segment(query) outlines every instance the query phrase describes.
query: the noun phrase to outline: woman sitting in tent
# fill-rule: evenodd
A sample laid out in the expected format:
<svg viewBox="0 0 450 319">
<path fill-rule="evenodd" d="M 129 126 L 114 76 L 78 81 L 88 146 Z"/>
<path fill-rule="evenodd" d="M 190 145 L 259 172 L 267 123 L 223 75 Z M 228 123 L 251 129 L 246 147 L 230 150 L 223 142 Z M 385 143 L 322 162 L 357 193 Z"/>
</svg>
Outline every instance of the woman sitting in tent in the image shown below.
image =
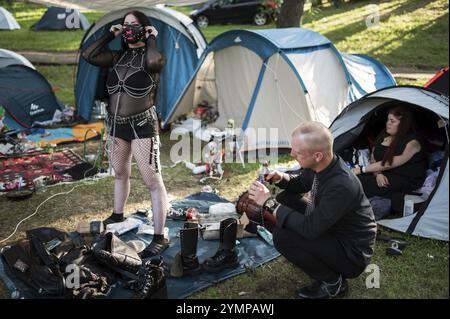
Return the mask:
<svg viewBox="0 0 450 319">
<path fill-rule="evenodd" d="M 424 181 L 426 174 L 427 165 L 424 146 L 415 132 L 415 125 L 412 113 L 402 106 L 398 106 L 389 111 L 385 130 L 382 131 L 376 140 L 372 152 L 371 163 L 365 167 L 358 166 L 353 168 L 353 172 L 359 177 L 364 189 L 366 195 L 369 199 L 375 196 L 390 198 L 395 193 L 405 194 L 416 190 L 421 187 Z"/>
<path fill-rule="evenodd" d="M 96 41 L 83 51 L 83 56 L 89 63 L 102 67 L 112 67 L 112 71 L 109 73 L 106 86 L 109 94 L 108 114 L 106 122 L 109 133 L 109 159 L 115 173 L 114 198 L 114 210 L 112 215 L 105 220 L 105 224 L 124 221 L 124 207 L 130 191 L 131 153 L 137 162 L 140 172 L 151 195 L 155 234 L 151 243 L 142 253 L 143 258 L 159 254 L 168 247 L 168 240 L 164 238 L 164 229 L 168 203 L 167 195 L 160 171 L 160 157 L 159 150 L 158 121 L 154 104 L 156 96 L 155 91 L 161 70 L 164 64 L 164 56 L 156 49 L 156 40 L 157 32 L 145 15 L 137 10 L 125 14 L 121 25 L 112 26 L 109 33 Z M 122 51 L 110 51 L 107 44 L 119 35 L 122 35 Z"/>
</svg>

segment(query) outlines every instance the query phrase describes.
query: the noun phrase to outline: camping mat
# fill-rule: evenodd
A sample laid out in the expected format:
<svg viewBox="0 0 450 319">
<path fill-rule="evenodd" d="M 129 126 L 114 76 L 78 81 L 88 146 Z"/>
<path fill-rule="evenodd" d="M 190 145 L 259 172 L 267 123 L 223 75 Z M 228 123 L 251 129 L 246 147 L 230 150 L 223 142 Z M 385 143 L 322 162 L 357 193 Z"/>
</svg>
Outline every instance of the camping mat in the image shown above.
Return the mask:
<svg viewBox="0 0 450 319">
<path fill-rule="evenodd" d="M 103 122 L 95 122 L 97 123 L 82 124 L 76 125 L 72 127 L 68 128 L 64 128 L 46 129 L 44 134 L 37 133 L 28 135 L 27 139 L 33 142 L 40 142 L 44 141 L 46 143 L 53 144 L 57 144 L 65 142 L 81 142 L 85 140 L 85 135 L 87 140 L 97 137 L 100 133 L 104 126 Z"/>
<path fill-rule="evenodd" d="M 195 276 L 191 276 L 179 278 L 167 278 L 168 297 L 172 299 L 182 299 L 191 295 L 196 292 L 211 286 L 217 283 L 245 272 L 248 269 L 253 269 L 266 263 L 279 256 L 279 254 L 277 250 L 258 237 L 238 239 L 236 248 L 238 249 L 240 264 L 237 268 L 231 269 L 226 269 L 217 274 L 211 274 L 203 272 Z M 15 292 L 16 297 L 31 298 L 38 298 L 39 296 L 24 284 L 12 276 L 2 258 L 0 258 L 0 277 L 5 285 L 11 293 Z M 166 225 L 169 229 L 170 245 L 168 249 L 162 253 L 165 262 L 170 266 L 175 256 L 180 250 L 180 242 L 177 234 L 183 226 L 184 221 L 176 221 L 168 219 Z M 217 250 L 219 242 L 218 240 L 208 241 L 199 239 L 197 253 L 200 262 L 202 263 L 205 259 L 214 255 Z M 212 204 L 227 201 L 214 194 L 208 193 L 197 193 L 187 198 L 190 204 L 195 204 L 195 197 L 200 205 Z M 108 296 L 113 299 L 119 298 L 123 299 L 132 297 L 132 291 L 125 288 L 123 282 L 117 282 Z M 131 231 L 121 236 L 124 241 L 138 239 L 149 245 L 152 235 L 137 235 L 135 231 Z M 147 221 L 146 217 L 136 214 L 132 216 Z M 183 201 L 177 201 L 172 204 L 178 204 Z"/>
<path fill-rule="evenodd" d="M 65 171 L 83 163 L 82 159 L 72 151 L 68 149 L 62 151 L 51 153 L 43 153 L 35 155 L 8 158 L 4 159 L 0 159 L 0 193 L 24 188 L 33 189 L 33 180 L 41 176 L 48 178 L 47 184 L 54 184 L 63 181 L 68 181 L 73 180 L 71 176 L 64 174 Z"/>
</svg>

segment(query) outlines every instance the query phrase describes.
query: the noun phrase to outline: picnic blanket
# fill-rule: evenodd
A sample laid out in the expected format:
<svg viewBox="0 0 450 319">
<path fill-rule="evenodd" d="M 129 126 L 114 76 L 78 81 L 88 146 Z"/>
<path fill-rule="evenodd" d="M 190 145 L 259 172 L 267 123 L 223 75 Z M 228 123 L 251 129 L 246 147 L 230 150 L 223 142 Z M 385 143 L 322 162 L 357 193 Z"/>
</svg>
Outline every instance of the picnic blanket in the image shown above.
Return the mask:
<svg viewBox="0 0 450 319">
<path fill-rule="evenodd" d="M 14 190 L 25 189 L 34 189 L 33 180 L 39 177 L 45 177 L 47 185 L 65 181 L 70 181 L 74 179 L 79 175 L 76 168 L 79 167 L 85 171 L 92 168 L 92 165 L 85 162 L 76 154 L 70 148 L 52 153 L 40 153 L 18 157 L 4 158 L 0 160 L 0 193 Z M 97 172 L 92 170 L 94 174 Z"/>
<path fill-rule="evenodd" d="M 94 138 L 100 135 L 102 129 L 104 129 L 104 125 L 103 122 L 94 122 L 96 123 L 82 124 L 76 125 L 72 127 L 64 128 L 44 129 L 40 129 L 35 131 L 31 134 L 27 136 L 27 140 L 34 142 L 44 142 L 50 144 L 58 144 L 68 142 L 80 142 Z"/>
</svg>

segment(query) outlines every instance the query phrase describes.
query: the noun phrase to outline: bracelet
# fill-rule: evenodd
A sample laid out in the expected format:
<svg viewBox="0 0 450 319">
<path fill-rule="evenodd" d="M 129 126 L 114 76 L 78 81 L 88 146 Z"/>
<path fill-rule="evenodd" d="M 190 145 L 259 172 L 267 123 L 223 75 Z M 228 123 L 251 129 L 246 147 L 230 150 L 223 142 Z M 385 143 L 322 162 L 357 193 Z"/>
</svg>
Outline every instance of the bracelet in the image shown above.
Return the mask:
<svg viewBox="0 0 450 319">
<path fill-rule="evenodd" d="M 361 172 L 364 173 L 366 173 L 366 166 L 362 166 L 361 168 Z"/>
</svg>

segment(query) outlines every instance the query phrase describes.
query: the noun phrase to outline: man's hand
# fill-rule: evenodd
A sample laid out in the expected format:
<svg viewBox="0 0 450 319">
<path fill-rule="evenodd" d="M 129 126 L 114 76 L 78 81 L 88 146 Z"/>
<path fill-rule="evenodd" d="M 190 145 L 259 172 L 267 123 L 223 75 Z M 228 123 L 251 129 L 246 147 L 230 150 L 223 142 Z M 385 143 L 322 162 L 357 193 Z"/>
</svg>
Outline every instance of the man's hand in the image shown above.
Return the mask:
<svg viewBox="0 0 450 319">
<path fill-rule="evenodd" d="M 121 24 L 119 24 L 111 26 L 110 31 L 111 33 L 112 31 L 115 37 L 116 37 L 121 34 L 122 30 L 122 28 L 123 28 Z"/>
<path fill-rule="evenodd" d="M 268 182 L 274 183 L 279 182 L 282 178 L 283 180 L 283 173 L 279 172 L 280 171 L 273 170 L 267 175 L 265 180 Z"/>
<path fill-rule="evenodd" d="M 358 175 L 362 173 L 361 167 L 360 166 L 356 166 L 352 168 L 353 173 L 356 175 Z"/>
<path fill-rule="evenodd" d="M 257 181 L 254 181 L 251 185 L 249 189 L 249 198 L 256 202 L 258 205 L 262 206 L 265 202 L 271 195 L 269 190 L 261 183 Z"/>
<path fill-rule="evenodd" d="M 147 26 L 145 27 L 146 35 L 147 40 L 149 36 L 152 35 L 156 38 L 158 33 L 158 32 L 154 26 Z"/>
</svg>

